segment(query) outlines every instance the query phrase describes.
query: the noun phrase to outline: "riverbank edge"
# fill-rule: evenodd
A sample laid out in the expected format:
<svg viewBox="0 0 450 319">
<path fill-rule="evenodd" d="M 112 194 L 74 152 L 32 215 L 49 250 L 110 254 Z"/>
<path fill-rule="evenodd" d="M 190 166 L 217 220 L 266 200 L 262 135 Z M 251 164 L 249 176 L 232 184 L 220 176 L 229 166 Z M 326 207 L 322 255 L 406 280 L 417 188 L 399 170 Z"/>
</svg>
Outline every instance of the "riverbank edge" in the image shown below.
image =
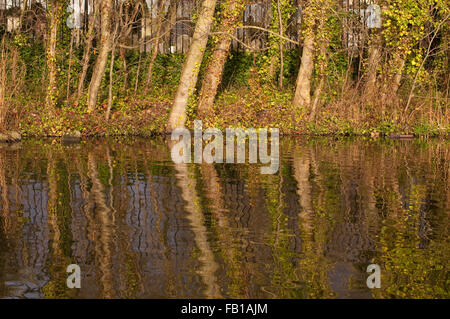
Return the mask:
<svg viewBox="0 0 450 319">
<path fill-rule="evenodd" d="M 348 118 L 344 116 L 337 119 L 320 118 L 313 122 L 308 121 L 304 110 L 297 118 L 293 111 L 286 110 L 273 117 L 268 117 L 266 112 L 259 113 L 250 108 L 241 109 L 239 114 L 236 107 L 230 106 L 227 113 L 214 116 L 210 118 L 196 118 L 192 111 L 188 116 L 186 127 L 193 130 L 193 120 L 202 120 L 203 129 L 216 128 L 223 132 L 228 128 L 240 128 L 244 130 L 251 128 L 257 129 L 262 128 L 278 128 L 281 136 L 347 136 L 376 138 L 381 137 L 390 137 L 394 139 L 400 139 L 426 137 L 433 137 L 450 138 L 450 125 L 438 124 L 432 121 L 415 121 L 411 123 L 402 123 L 389 118 L 370 121 L 364 121 Z M 36 110 L 29 112 L 7 131 L 18 131 L 23 138 L 62 138 L 67 135 L 69 139 L 73 137 L 77 139 L 93 137 L 146 137 L 171 134 L 165 130 L 171 103 L 165 102 L 128 112 L 119 111 L 113 112 L 107 121 L 102 111 L 90 112 L 77 112 L 61 109 L 51 116 L 44 116 Z"/>
<path fill-rule="evenodd" d="M 355 133 L 351 134 L 331 133 L 325 133 L 321 134 L 308 132 L 292 133 L 294 132 L 284 132 L 280 130 L 280 136 L 285 137 L 307 137 L 311 138 L 318 137 L 330 137 L 337 138 L 344 137 L 367 138 L 375 139 L 382 138 L 388 138 L 394 140 L 410 140 L 424 138 L 432 138 L 450 140 L 450 134 L 449 132 L 438 134 L 430 134 L 398 133 L 389 134 L 375 133 Z M 54 135 L 42 135 L 24 134 L 20 140 L 8 141 L 0 141 L 0 144 L 21 142 L 19 141 L 34 139 L 71 139 L 80 141 L 84 139 L 117 137 L 124 138 L 144 138 L 163 137 L 167 137 L 171 135 L 171 132 L 161 131 L 153 131 L 148 133 L 115 133 L 107 134 L 109 133 L 91 134 L 82 134 L 81 137 L 73 137 L 69 135 L 62 134 Z M 240 128 L 246 130 L 249 128 Z"/>
</svg>

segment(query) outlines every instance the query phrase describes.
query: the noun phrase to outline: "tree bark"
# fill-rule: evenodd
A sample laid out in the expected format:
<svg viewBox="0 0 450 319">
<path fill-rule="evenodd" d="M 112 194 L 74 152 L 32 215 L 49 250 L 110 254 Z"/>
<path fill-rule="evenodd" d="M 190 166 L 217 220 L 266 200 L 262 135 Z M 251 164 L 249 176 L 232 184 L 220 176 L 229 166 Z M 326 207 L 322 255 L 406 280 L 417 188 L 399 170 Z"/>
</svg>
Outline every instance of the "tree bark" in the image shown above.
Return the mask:
<svg viewBox="0 0 450 319">
<path fill-rule="evenodd" d="M 88 98 L 88 111 L 91 112 L 95 110 L 97 102 L 99 89 L 104 75 L 107 63 L 108 58 L 111 48 L 111 20 L 113 4 L 113 0 L 102 0 L 101 5 L 101 37 L 99 53 L 94 68 L 93 73 L 89 87 Z"/>
<path fill-rule="evenodd" d="M 371 41 L 369 49 L 369 55 L 367 63 L 366 79 L 365 88 L 365 94 L 368 98 L 373 95 L 375 89 L 377 77 L 377 71 L 379 67 L 381 60 L 381 34 L 376 28 L 371 35 Z"/>
<path fill-rule="evenodd" d="M 0 132 L 5 128 L 5 121 L 7 113 L 7 103 L 5 98 L 7 89 L 6 84 L 7 86 L 7 72 L 8 56 L 8 52 L 6 48 L 4 36 L 1 41 L 0 56 Z"/>
<path fill-rule="evenodd" d="M 97 1 L 94 8 L 94 16 L 90 19 L 88 27 L 88 32 L 86 36 L 85 43 L 84 51 L 82 61 L 82 70 L 78 79 L 77 98 L 74 104 L 78 105 L 80 99 L 82 94 L 83 94 L 84 84 L 89 66 L 89 63 L 92 46 L 92 42 L 95 36 L 94 27 L 95 29 L 95 23 L 98 13 L 99 7 Z"/>
<path fill-rule="evenodd" d="M 158 54 L 162 28 L 162 25 L 166 7 L 167 0 L 160 0 L 159 3 L 158 10 L 157 25 L 157 29 L 155 41 L 153 45 L 153 49 L 149 65 L 148 67 L 146 85 L 146 91 L 148 92 L 149 88 L 151 84 L 153 74 L 153 70 L 154 64 Z"/>
<path fill-rule="evenodd" d="M 311 76 L 313 71 L 314 65 L 314 34 L 311 30 L 305 37 L 300 68 L 297 80 L 295 93 L 293 101 L 293 105 L 297 107 L 303 106 L 308 107 L 310 106 L 311 97 L 310 93 L 311 89 Z"/>
<path fill-rule="evenodd" d="M 198 114 L 203 117 L 213 114 L 213 104 L 217 93 L 218 87 L 222 79 L 225 64 L 228 57 L 232 40 L 231 36 L 237 27 L 237 23 L 243 12 L 245 0 L 230 1 L 229 0 L 224 9 L 224 16 L 219 29 L 219 39 L 216 47 L 208 64 L 202 84 L 198 108 Z"/>
<path fill-rule="evenodd" d="M 48 82 L 46 94 L 46 106 L 48 110 L 53 110 L 55 107 L 57 96 L 57 74 L 56 55 L 57 33 L 59 25 L 59 14 L 61 10 L 61 6 L 58 0 L 54 0 L 49 3 L 50 7 L 48 25 L 49 23 L 49 31 L 47 45 L 47 62 Z"/>
<path fill-rule="evenodd" d="M 169 116 L 169 119 L 167 127 L 168 131 L 174 130 L 175 128 L 184 127 L 186 120 L 186 109 L 188 102 L 188 100 L 194 90 L 198 77 L 200 67 L 204 54 L 213 20 L 216 3 L 216 0 L 204 0 L 202 6 L 197 24 L 196 25 L 190 49 L 188 53 L 186 62 L 185 62 L 180 80 L 173 107 Z"/>
</svg>

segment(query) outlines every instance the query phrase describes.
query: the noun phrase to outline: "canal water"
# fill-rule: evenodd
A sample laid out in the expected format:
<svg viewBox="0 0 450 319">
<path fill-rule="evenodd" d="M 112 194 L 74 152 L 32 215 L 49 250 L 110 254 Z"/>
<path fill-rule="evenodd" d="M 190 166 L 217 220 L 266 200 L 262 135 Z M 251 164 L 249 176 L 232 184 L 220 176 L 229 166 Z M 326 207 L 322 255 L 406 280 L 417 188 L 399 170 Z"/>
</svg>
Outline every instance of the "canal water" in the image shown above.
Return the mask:
<svg viewBox="0 0 450 319">
<path fill-rule="evenodd" d="M 28 140 L 12 145 L 0 145 L 0 298 L 376 298 L 449 298 L 450 142 L 445 140 L 417 140 L 310 138 L 282 138 L 280 142 L 280 167 L 275 175 L 260 175 L 260 164 L 197 164 L 177 165 L 172 162 L 167 141 L 163 138 L 145 139 L 92 139 L 76 145 L 63 145 L 57 140 Z M 77 264 L 81 271 L 81 289 L 69 289 L 66 284 L 69 264 Z M 369 289 L 365 280 L 371 275 L 366 269 L 372 263 L 380 266 L 381 288 Z"/>
</svg>

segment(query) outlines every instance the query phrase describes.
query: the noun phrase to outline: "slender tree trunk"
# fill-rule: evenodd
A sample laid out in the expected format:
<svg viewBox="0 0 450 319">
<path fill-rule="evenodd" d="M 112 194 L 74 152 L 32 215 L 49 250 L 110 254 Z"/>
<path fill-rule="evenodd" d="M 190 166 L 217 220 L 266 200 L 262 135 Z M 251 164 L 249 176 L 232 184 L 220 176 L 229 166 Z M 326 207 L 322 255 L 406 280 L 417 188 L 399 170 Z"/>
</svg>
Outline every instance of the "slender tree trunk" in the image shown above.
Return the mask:
<svg viewBox="0 0 450 319">
<path fill-rule="evenodd" d="M 73 50 L 73 46 L 75 38 L 75 30 L 73 30 L 71 34 L 71 39 L 69 51 L 68 71 L 67 74 L 66 93 L 66 102 L 70 101 L 69 100 L 70 95 L 70 91 L 71 71 L 72 66 Z"/>
<path fill-rule="evenodd" d="M 128 86 L 128 67 L 125 55 L 125 49 L 122 47 L 120 47 L 119 50 L 120 56 L 122 60 L 123 66 L 123 90 L 126 91 Z"/>
<path fill-rule="evenodd" d="M 146 91 L 148 92 L 152 79 L 154 64 L 158 54 L 161 35 L 163 19 L 165 13 L 167 0 L 160 0 L 159 3 L 158 9 L 157 28 L 156 37 L 153 45 L 153 49 L 152 54 L 148 68 L 147 74 L 146 87 Z"/>
<path fill-rule="evenodd" d="M 279 88 L 283 90 L 284 66 L 284 42 L 281 38 L 279 43 L 280 59 L 280 64 L 279 83 Z M 281 36 L 284 36 L 283 20 L 282 16 L 280 0 L 277 0 L 277 8 L 279 27 L 279 32 Z"/>
<path fill-rule="evenodd" d="M 200 116 L 207 116 L 213 114 L 213 105 L 217 92 L 218 87 L 222 79 L 225 64 L 229 54 L 232 40 L 231 36 L 235 30 L 238 22 L 245 8 L 245 0 L 229 0 L 224 8 L 224 16 L 219 29 L 219 39 L 216 47 L 208 64 L 202 84 L 198 108 L 198 112 Z"/>
<path fill-rule="evenodd" d="M 82 70 L 78 79 L 77 98 L 75 104 L 78 105 L 80 99 L 83 93 L 84 84 L 89 66 L 89 62 L 91 53 L 92 46 L 92 42 L 95 36 L 95 31 L 94 33 L 96 19 L 98 14 L 99 8 L 98 2 L 96 2 L 94 9 L 94 13 L 93 17 L 89 21 L 88 31 L 86 36 L 85 43 L 84 51 L 82 61 Z"/>
<path fill-rule="evenodd" d="M 116 45 L 114 44 L 112 49 L 111 56 L 110 64 L 109 81 L 108 100 L 108 104 L 106 114 L 105 116 L 106 120 L 109 120 L 112 106 L 113 94 L 112 90 L 113 86 L 114 65 L 115 59 L 115 53 Z"/>
<path fill-rule="evenodd" d="M 89 88 L 88 99 L 88 111 L 91 112 L 95 110 L 98 98 L 98 94 L 105 71 L 109 54 L 111 49 L 111 17 L 113 13 L 113 0 L 102 0 L 101 5 L 101 36 L 99 53 L 93 72 Z"/>
<path fill-rule="evenodd" d="M 179 127 L 184 127 L 186 119 L 186 109 L 188 102 L 188 100 L 194 90 L 195 86 L 197 82 L 200 65 L 202 61 L 208 38 L 213 20 L 216 3 L 216 0 L 204 0 L 202 6 L 197 24 L 194 33 L 191 45 L 181 76 L 173 107 L 170 114 L 167 129 L 171 131 Z"/>
<path fill-rule="evenodd" d="M 56 54 L 57 36 L 57 32 L 59 27 L 60 19 L 61 5 L 58 0 L 54 0 L 49 3 L 49 22 L 48 20 L 49 28 L 49 32 L 47 44 L 47 61 L 48 83 L 46 95 L 46 106 L 48 110 L 53 110 L 55 107 L 57 96 L 57 75 Z"/>
<path fill-rule="evenodd" d="M 293 101 L 293 105 L 299 107 L 303 106 L 308 107 L 310 106 L 311 96 L 311 76 L 313 71 L 314 65 L 314 34 L 311 30 L 305 37 L 300 68 L 297 80 L 295 93 Z"/>
<path fill-rule="evenodd" d="M 141 67 L 142 59 L 142 51 L 140 51 L 138 63 L 136 74 L 135 85 L 134 91 L 134 95 L 138 94 L 137 93 L 138 88 L 139 84 L 139 80 Z"/>
<path fill-rule="evenodd" d="M 310 111 L 309 120 L 314 121 L 316 117 L 317 109 L 322 91 L 325 84 L 327 73 L 328 57 L 327 53 L 327 49 L 329 45 L 329 38 L 320 31 L 324 29 L 326 21 L 326 14 L 325 11 L 319 24 L 318 27 L 319 32 L 317 41 L 320 48 L 320 55 L 318 59 L 319 79 L 319 83 L 315 89 L 313 96 L 313 100 Z"/>
<path fill-rule="evenodd" d="M 5 98 L 7 89 L 7 73 L 8 67 L 7 69 L 8 59 L 8 53 L 5 42 L 5 38 L 3 37 L 1 42 L 0 57 L 0 114 L 0 131 L 4 130 L 5 122 L 8 109 L 7 106 L 8 106 Z"/>
<path fill-rule="evenodd" d="M 121 34 L 119 34 L 119 38 L 124 40 L 122 41 L 126 43 L 132 30 L 134 21 L 136 17 L 140 11 L 140 9 L 144 10 L 142 1 L 138 1 L 135 5 L 134 9 L 131 15 L 129 13 L 129 9 L 126 5 L 125 9 L 125 13 L 126 19 L 123 25 Z M 125 54 L 126 50 L 124 47 L 120 46 L 119 50 L 120 54 L 123 64 L 123 90 L 126 91 L 128 86 L 128 67 Z M 123 5 L 120 6 L 120 12 L 124 11 L 123 10 Z M 119 15 L 122 16 L 121 12 Z"/>
<path fill-rule="evenodd" d="M 120 22 L 120 18 L 123 14 L 123 7 L 124 6 L 120 5 L 120 9 L 118 15 L 116 16 L 115 23 L 114 31 L 112 37 L 112 41 L 111 39 L 112 44 L 110 64 L 109 77 L 108 102 L 107 109 L 105 116 L 105 119 L 108 121 L 110 117 L 113 99 L 113 86 L 114 70 L 114 66 L 116 49 L 119 39 L 118 40 L 119 27 L 121 26 Z M 125 14 L 128 14 L 128 10 L 127 10 Z"/>
</svg>

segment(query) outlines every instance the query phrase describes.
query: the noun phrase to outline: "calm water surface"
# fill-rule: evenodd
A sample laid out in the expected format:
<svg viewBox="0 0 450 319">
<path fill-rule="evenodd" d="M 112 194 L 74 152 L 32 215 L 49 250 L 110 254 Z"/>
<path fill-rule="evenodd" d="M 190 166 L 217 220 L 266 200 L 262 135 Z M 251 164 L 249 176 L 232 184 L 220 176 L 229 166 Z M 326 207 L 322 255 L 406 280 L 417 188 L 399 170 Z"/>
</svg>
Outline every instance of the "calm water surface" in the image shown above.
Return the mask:
<svg viewBox="0 0 450 319">
<path fill-rule="evenodd" d="M 0 297 L 39 298 L 175 298 L 225 297 L 229 298 L 449 298 L 450 143 L 441 140 L 421 141 L 306 139 L 282 139 L 280 148 L 281 160 L 279 173 L 272 175 L 261 175 L 258 165 L 231 164 L 174 166 L 165 139 L 90 140 L 76 146 L 64 146 L 55 141 L 25 141 L 18 145 L 0 145 Z M 82 270 L 82 289 L 66 288 L 66 266 L 77 263 Z M 381 266 L 381 289 L 369 290 L 366 285 L 366 267 L 373 262 Z"/>
</svg>

